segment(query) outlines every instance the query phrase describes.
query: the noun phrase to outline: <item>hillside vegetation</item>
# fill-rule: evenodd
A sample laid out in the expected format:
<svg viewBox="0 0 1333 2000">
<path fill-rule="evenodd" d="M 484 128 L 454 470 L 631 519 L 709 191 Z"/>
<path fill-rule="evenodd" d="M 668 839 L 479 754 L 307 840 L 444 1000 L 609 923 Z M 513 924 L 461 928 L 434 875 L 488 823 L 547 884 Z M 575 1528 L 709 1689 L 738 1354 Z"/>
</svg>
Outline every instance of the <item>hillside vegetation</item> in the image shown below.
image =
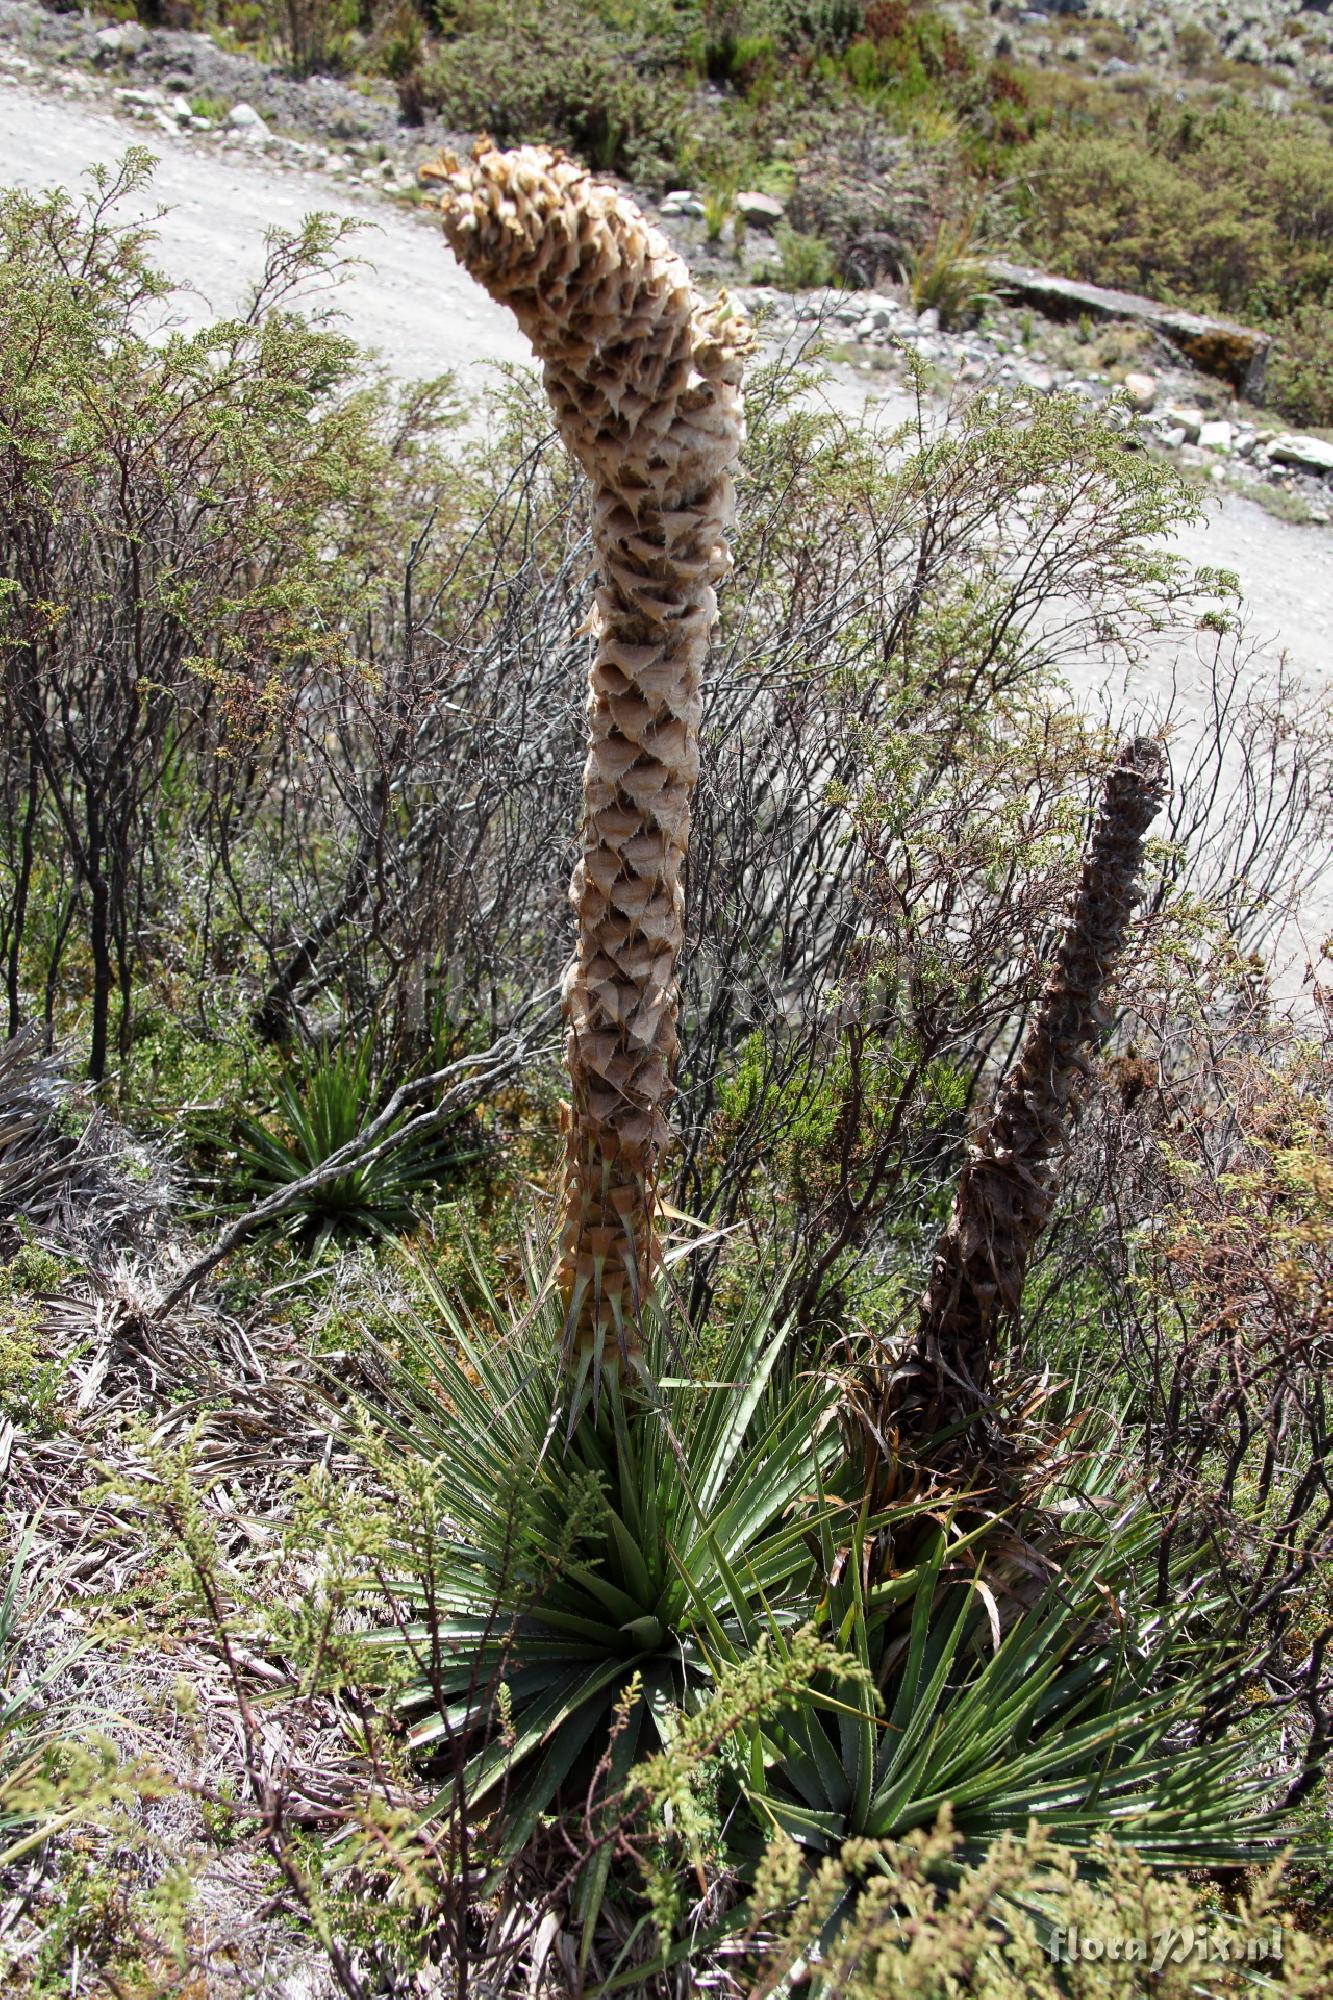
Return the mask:
<svg viewBox="0 0 1333 2000">
<path fill-rule="evenodd" d="M 1058 9 L 1042 29 L 918 0 L 600 0 L 593 8 L 554 0 L 498 6 L 479 0 L 287 0 L 285 5 L 143 1 L 141 15 L 157 24 L 203 25 L 278 53 L 300 74 L 322 69 L 390 78 L 408 124 L 434 113 L 459 132 L 487 130 L 501 144 L 548 139 L 653 194 L 688 185 L 722 218 L 739 189 L 767 190 L 788 204 L 779 244 L 785 281 L 812 286 L 833 278 L 865 287 L 947 260 L 964 277 L 964 305 L 982 289 L 969 273 L 982 247 L 1018 254 L 1061 273 L 1228 315 L 1274 330 L 1277 343 L 1268 392 L 1272 408 L 1300 424 L 1333 425 L 1333 178 L 1328 21 L 1317 11 L 1284 17 L 1274 59 L 1264 66 L 1243 38 L 1230 56 L 1204 29 L 1181 17 L 1153 61 L 1119 20 Z"/>
</svg>

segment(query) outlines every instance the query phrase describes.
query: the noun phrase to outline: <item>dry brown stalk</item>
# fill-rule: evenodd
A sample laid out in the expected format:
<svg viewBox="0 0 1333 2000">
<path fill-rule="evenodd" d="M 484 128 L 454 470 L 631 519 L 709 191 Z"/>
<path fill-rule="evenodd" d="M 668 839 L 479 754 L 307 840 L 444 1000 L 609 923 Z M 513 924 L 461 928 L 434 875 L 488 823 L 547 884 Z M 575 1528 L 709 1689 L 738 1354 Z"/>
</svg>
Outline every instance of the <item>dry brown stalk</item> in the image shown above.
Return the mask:
<svg viewBox="0 0 1333 2000">
<path fill-rule="evenodd" d="M 947 1225 L 939 1239 L 912 1347 L 879 1396 L 878 1448 L 895 1450 L 898 1440 L 962 1432 L 962 1459 L 986 1455 L 978 1424 L 989 1406 L 993 1357 L 999 1329 L 1017 1319 L 1028 1260 L 1054 1205 L 1060 1159 L 1067 1151 L 1094 1045 L 1111 1020 L 1103 1000 L 1104 987 L 1124 944 L 1128 920 L 1138 896 L 1145 834 L 1166 795 L 1165 760 L 1159 743 L 1141 737 L 1125 743 L 1105 782 L 1097 818 L 1056 960 L 1016 1066 L 1006 1078 L 982 1136 L 970 1147 Z"/>
<path fill-rule="evenodd" d="M 677 965 L 683 941 L 683 873 L 698 760 L 701 670 L 716 617 L 715 587 L 727 564 L 725 536 L 735 505 L 730 471 L 742 443 L 741 372 L 750 332 L 724 296 L 708 305 L 693 290 L 686 265 L 630 201 L 557 152 L 531 146 L 501 153 L 483 139 L 467 163 L 445 154 L 435 166 L 446 237 L 468 271 L 515 314 L 544 366 L 544 384 L 565 444 L 591 478 L 599 584 L 594 615 L 582 854 L 570 885 L 578 938 L 565 986 L 568 1071 L 566 1202 L 560 1269 L 571 1342 L 600 1364 L 610 1340 L 626 1360 L 657 1269 L 656 1192 L 676 1050 Z"/>
</svg>

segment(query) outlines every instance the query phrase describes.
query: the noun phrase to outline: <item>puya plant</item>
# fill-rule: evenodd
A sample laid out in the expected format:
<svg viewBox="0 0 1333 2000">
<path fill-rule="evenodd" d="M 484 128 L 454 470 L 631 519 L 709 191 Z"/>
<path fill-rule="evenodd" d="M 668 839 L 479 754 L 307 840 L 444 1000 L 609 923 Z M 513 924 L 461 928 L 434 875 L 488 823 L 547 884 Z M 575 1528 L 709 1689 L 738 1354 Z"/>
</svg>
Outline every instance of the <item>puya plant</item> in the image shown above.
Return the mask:
<svg viewBox="0 0 1333 2000">
<path fill-rule="evenodd" d="M 1146 834 L 1166 795 L 1165 756 L 1159 743 L 1143 736 L 1124 743 L 1105 779 L 1097 816 L 1048 980 L 1017 1060 L 968 1152 L 945 1229 L 940 1235 L 914 1333 L 903 1354 L 869 1371 L 865 1432 L 870 1462 L 879 1462 L 892 1488 L 905 1442 L 910 1456 L 927 1440 L 937 1474 L 948 1464 L 958 1483 L 997 1473 L 1006 1447 L 992 1425 L 994 1363 L 1000 1337 L 1018 1321 L 1028 1262 L 1053 1210 L 1061 1159 L 1067 1151 L 1095 1049 L 1111 1023 L 1104 992 L 1126 941 L 1129 920 L 1139 896 Z"/>
<path fill-rule="evenodd" d="M 570 1096 L 560 1283 L 567 1307 L 566 1340 L 598 1379 L 606 1355 L 628 1363 L 658 1274 L 658 1180 L 677 1045 L 677 969 L 684 938 L 684 870 L 698 754 L 702 667 L 716 617 L 716 586 L 727 566 L 726 531 L 734 510 L 732 469 L 742 443 L 741 373 L 751 334 L 724 295 L 709 305 L 694 292 L 686 265 L 630 201 L 560 154 L 529 146 L 504 154 L 482 140 L 467 163 L 446 154 L 433 168 L 446 236 L 466 269 L 515 314 L 543 364 L 545 388 L 565 445 L 592 481 L 593 536 L 598 568 L 583 796 L 582 852 L 570 884 L 578 935 L 564 990 Z"/>
</svg>

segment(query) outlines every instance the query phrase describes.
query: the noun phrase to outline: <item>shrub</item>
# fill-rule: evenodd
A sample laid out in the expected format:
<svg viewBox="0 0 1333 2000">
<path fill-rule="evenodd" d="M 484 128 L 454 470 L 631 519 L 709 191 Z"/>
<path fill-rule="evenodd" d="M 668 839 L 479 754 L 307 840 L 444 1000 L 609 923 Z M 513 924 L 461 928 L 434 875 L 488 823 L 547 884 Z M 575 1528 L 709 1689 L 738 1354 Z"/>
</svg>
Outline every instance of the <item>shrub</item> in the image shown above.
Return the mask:
<svg viewBox="0 0 1333 2000">
<path fill-rule="evenodd" d="M 378 562 L 371 549 L 386 513 L 387 464 L 409 462 L 348 341 L 302 321 L 290 308 L 303 279 L 337 266 L 343 236 L 338 226 L 312 217 L 297 237 L 273 242 L 251 314 L 159 340 L 148 326 L 171 289 L 147 261 L 145 230 L 117 217 L 117 205 L 147 185 L 149 156 L 132 151 L 115 174 L 99 168 L 83 199 L 11 191 L 0 197 L 0 419 L 7 441 L 0 481 L 0 706 L 5 744 L 1 838 L 16 882 L 8 917 L 10 1012 L 55 1014 L 67 990 L 87 991 L 88 1072 L 95 1081 L 132 1055 L 135 986 L 151 911 L 173 896 L 168 857 L 180 817 L 219 808 L 234 776 L 247 789 L 256 746 L 316 666 L 337 666 Z"/>
<path fill-rule="evenodd" d="M 1278 322 L 1267 368 L 1266 398 L 1276 410 L 1298 422 L 1333 428 L 1333 290 L 1321 300 L 1312 299 Z"/>
<path fill-rule="evenodd" d="M 1050 132 L 1035 142 L 1024 164 L 1030 187 L 1027 228 L 1031 253 L 1073 276 L 1149 292 L 1167 299 L 1255 319 L 1279 329 L 1275 384 L 1287 414 L 1313 422 L 1333 397 L 1323 314 L 1333 277 L 1333 140 L 1322 122 L 1295 114 L 1279 116 L 1231 103 L 1209 113 L 1154 111 L 1121 132 Z M 1289 359 L 1280 358 L 1285 329 Z"/>
<path fill-rule="evenodd" d="M 772 279 L 783 288 L 792 292 L 821 288 L 831 283 L 836 273 L 828 246 L 820 236 L 802 234 L 783 221 L 777 225 L 775 236 L 781 258 Z"/>
<path fill-rule="evenodd" d="M 808 1878 L 792 1842 L 773 1841 L 757 1882 L 749 1935 L 778 1932 L 764 1947 L 753 2000 L 772 2000 L 798 1978 L 816 2000 L 940 2000 L 963 1993 L 982 2000 L 1191 2000 L 1265 1990 L 1277 1975 L 1292 2000 L 1319 2000 L 1333 1969 L 1328 1941 L 1295 1932 L 1280 1912 L 1274 1868 L 1233 1909 L 1218 1909 L 1205 1887 L 1152 1873 L 1133 1852 L 1101 1839 L 1084 1867 L 1033 1824 L 1023 1837 L 1005 1834 L 976 1862 L 958 1869 L 952 1819 L 946 1811 L 934 1828 L 896 1843 L 852 1843 Z"/>
<path fill-rule="evenodd" d="M 440 46 L 421 69 L 420 95 L 449 125 L 488 133 L 501 145 L 543 139 L 565 145 L 595 168 L 623 174 L 649 186 L 662 185 L 683 153 L 690 124 L 681 87 L 649 47 L 578 12 L 560 7 L 523 10 L 512 22 L 487 24 Z"/>
<path fill-rule="evenodd" d="M 828 124 L 798 162 L 788 214 L 793 229 L 826 241 L 837 274 L 850 284 L 870 287 L 897 276 L 917 246 L 929 236 L 948 180 L 947 152 L 888 135 L 873 117 L 851 110 Z"/>
</svg>

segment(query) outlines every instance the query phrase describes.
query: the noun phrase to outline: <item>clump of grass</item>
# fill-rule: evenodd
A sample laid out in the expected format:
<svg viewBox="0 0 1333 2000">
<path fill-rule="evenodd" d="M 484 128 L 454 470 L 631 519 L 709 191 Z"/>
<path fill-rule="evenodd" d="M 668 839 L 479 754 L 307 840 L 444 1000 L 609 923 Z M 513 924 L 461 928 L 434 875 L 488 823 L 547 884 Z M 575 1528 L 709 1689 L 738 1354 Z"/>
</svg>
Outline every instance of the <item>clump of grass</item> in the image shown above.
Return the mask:
<svg viewBox="0 0 1333 2000">
<path fill-rule="evenodd" d="M 984 250 L 975 236 L 976 215 L 974 210 L 955 222 L 940 222 L 932 236 L 915 252 L 909 267 L 908 282 L 911 301 L 917 313 L 934 308 L 944 328 L 972 323 L 991 300 Z"/>
</svg>

